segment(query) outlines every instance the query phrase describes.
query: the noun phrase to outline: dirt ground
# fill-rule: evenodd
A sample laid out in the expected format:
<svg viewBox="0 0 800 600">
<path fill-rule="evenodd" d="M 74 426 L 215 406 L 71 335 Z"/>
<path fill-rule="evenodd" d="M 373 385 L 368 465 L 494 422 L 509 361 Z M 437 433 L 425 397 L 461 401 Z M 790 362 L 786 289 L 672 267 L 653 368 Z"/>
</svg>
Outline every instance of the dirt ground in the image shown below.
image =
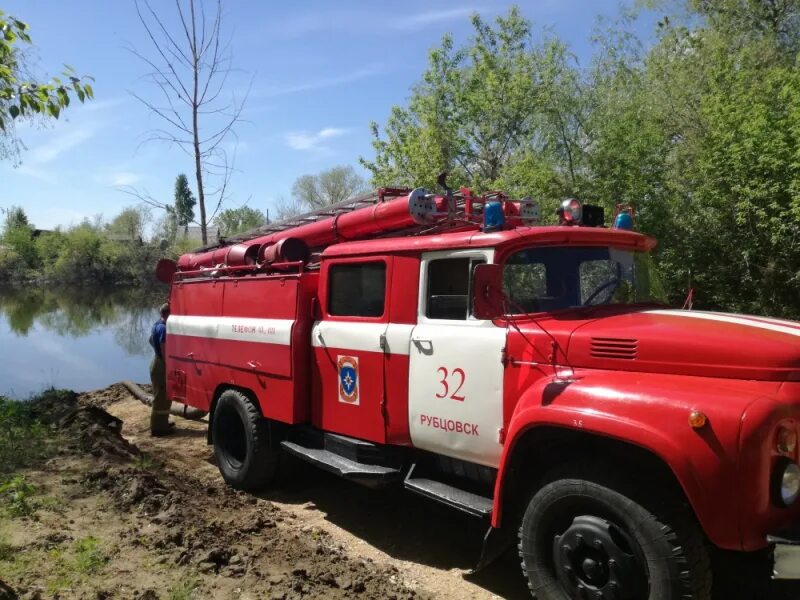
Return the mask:
<svg viewBox="0 0 800 600">
<path fill-rule="evenodd" d="M 530 598 L 513 552 L 473 577 L 464 574 L 478 559 L 484 528 L 479 521 L 404 492 L 381 493 L 362 488 L 301 463 L 293 463 L 293 475 L 270 492 L 254 495 L 235 492 L 223 484 L 206 439 L 206 423 L 177 419 L 178 433 L 166 439 L 149 436 L 149 409 L 131 396 L 123 386 L 117 386 L 83 395 L 60 413 L 58 424 L 69 441 L 60 455 L 24 475 L 37 488 L 38 508 L 33 515 L 0 520 L 0 600 L 4 600 L 3 581 L 22 598 L 136 598 L 142 600 L 200 598 L 397 598 Z M 794 586 L 768 598 L 800 598 Z"/>
<path fill-rule="evenodd" d="M 197 598 L 395 598 L 529 598 L 515 561 L 499 565 L 473 579 L 463 575 L 477 560 L 484 531 L 480 523 L 408 494 L 372 492 L 300 463 L 293 464 L 293 475 L 273 491 L 255 496 L 234 491 L 223 484 L 206 441 L 206 423 L 176 419 L 179 431 L 169 439 L 149 436 L 149 410 L 118 384 L 105 390 L 84 394 L 56 409 L 54 419 L 65 441 L 60 454 L 40 466 L 21 473 L 36 490 L 30 501 L 35 511 L 15 518 L 0 517 L 0 598 L 135 598 L 143 600 Z"/>
</svg>

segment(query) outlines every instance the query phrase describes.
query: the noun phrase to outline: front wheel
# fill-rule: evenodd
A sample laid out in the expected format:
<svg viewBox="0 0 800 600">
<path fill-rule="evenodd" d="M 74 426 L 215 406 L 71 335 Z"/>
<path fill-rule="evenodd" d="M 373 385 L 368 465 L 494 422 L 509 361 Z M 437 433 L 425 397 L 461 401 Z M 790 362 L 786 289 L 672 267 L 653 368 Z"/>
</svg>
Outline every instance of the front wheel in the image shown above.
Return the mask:
<svg viewBox="0 0 800 600">
<path fill-rule="evenodd" d="M 216 461 L 225 481 L 234 488 L 251 491 L 262 489 L 274 478 L 278 465 L 278 450 L 271 447 L 268 422 L 262 416 L 252 400 L 237 390 L 227 390 L 220 396 L 213 415 L 212 428 L 212 436 Z"/>
<path fill-rule="evenodd" d="M 519 548 L 523 570 L 534 597 L 540 600 L 569 600 L 574 598 L 628 600 L 709 599 L 711 586 L 710 563 L 701 532 L 691 513 L 677 502 L 664 511 L 658 508 L 660 501 L 638 501 L 640 494 L 633 492 L 597 467 L 586 467 L 554 473 L 532 497 L 525 511 L 519 534 Z"/>
</svg>

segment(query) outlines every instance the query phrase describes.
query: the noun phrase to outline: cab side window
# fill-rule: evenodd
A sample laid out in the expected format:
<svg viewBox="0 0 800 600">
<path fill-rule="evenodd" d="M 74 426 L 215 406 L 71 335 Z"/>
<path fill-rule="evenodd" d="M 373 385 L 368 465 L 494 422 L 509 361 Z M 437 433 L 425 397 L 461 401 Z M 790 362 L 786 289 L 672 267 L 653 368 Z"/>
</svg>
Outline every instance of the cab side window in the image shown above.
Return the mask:
<svg viewBox="0 0 800 600">
<path fill-rule="evenodd" d="M 329 291 L 328 314 L 336 316 L 380 317 L 384 314 L 386 278 L 386 264 L 381 262 L 339 264 L 330 266 L 329 274 Z"/>
<path fill-rule="evenodd" d="M 426 316 L 431 319 L 466 320 L 471 313 L 472 279 L 475 266 L 484 263 L 484 258 L 458 258 L 432 260 L 428 264 L 426 300 Z"/>
</svg>

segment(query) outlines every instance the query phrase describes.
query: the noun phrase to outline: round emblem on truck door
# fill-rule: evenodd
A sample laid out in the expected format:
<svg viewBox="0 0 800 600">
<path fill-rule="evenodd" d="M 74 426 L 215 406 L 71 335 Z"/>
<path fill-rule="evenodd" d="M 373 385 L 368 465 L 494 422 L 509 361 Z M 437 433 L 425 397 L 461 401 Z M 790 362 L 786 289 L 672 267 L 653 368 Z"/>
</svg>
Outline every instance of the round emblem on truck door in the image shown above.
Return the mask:
<svg viewBox="0 0 800 600">
<path fill-rule="evenodd" d="M 358 358 L 349 356 L 338 356 L 338 379 L 339 401 L 348 404 L 359 404 Z"/>
</svg>

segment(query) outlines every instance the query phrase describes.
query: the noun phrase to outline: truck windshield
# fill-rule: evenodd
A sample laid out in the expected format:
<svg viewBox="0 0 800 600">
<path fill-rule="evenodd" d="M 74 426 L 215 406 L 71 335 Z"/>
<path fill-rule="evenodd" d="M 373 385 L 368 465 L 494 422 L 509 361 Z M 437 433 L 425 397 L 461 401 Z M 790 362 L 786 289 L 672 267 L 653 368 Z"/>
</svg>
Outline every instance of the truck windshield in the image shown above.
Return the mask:
<svg viewBox="0 0 800 600">
<path fill-rule="evenodd" d="M 536 247 L 518 251 L 506 261 L 503 271 L 504 291 L 510 301 L 509 313 L 514 314 L 548 311 L 577 307 L 612 304 L 665 303 L 665 296 L 648 253 L 605 247 Z"/>
</svg>

